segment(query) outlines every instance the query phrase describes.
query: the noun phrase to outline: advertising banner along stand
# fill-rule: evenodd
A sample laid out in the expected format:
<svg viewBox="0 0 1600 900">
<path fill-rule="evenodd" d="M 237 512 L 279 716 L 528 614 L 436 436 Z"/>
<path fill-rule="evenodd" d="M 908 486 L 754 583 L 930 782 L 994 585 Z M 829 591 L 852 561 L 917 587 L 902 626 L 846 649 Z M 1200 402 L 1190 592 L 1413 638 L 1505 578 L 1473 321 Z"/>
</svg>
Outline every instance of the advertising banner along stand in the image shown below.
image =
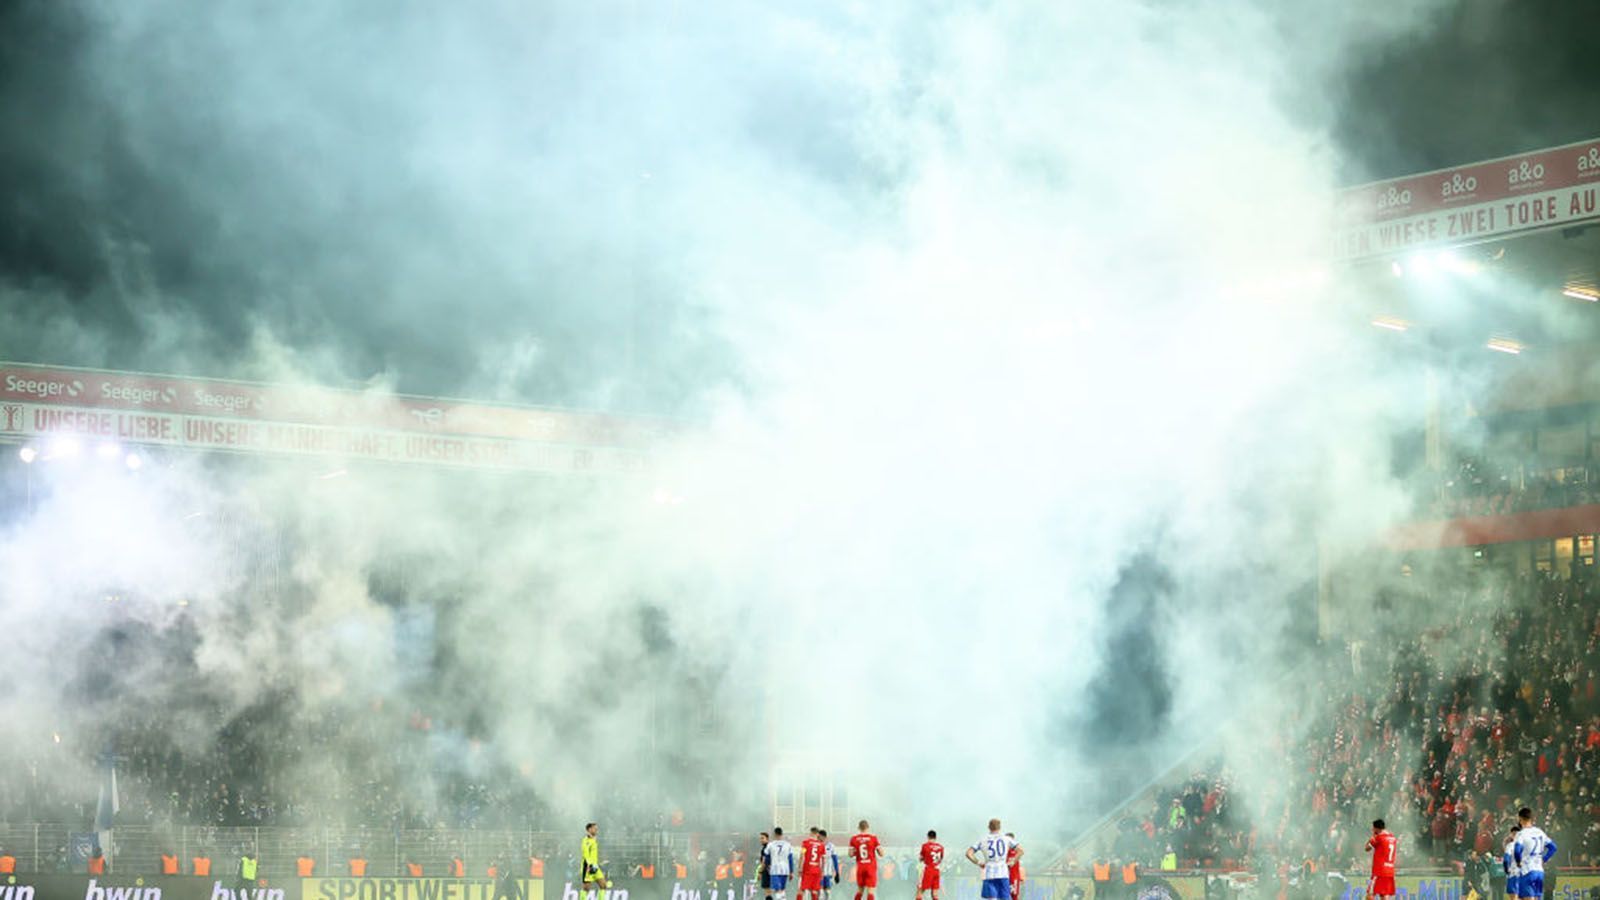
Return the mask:
<svg viewBox="0 0 1600 900">
<path fill-rule="evenodd" d="M 1598 138 L 1544 150 L 1358 186 L 1342 192 L 1337 205 L 1338 222 L 1334 253 L 1340 259 L 1354 259 L 1484 241 L 1530 231 L 1567 227 L 1600 220 L 1600 142 Z"/>
<path fill-rule="evenodd" d="M 384 393 L 169 376 L 0 362 L 0 439 L 45 441 L 53 437 L 251 453 L 310 456 L 489 469 L 553 472 L 628 472 L 643 469 L 649 448 L 678 429 L 668 420 L 480 403 Z"/>
<path fill-rule="evenodd" d="M 542 879 L 494 879 L 484 878 L 370 877 L 359 878 L 309 878 L 300 880 L 300 900 L 544 900 L 544 883 Z"/>
<path fill-rule="evenodd" d="M 0 900 L 300 900 L 299 882 L 242 885 L 232 878 L 215 879 L 191 876 L 126 876 L 38 875 L 21 874 L 7 877 L 0 887 Z"/>
</svg>

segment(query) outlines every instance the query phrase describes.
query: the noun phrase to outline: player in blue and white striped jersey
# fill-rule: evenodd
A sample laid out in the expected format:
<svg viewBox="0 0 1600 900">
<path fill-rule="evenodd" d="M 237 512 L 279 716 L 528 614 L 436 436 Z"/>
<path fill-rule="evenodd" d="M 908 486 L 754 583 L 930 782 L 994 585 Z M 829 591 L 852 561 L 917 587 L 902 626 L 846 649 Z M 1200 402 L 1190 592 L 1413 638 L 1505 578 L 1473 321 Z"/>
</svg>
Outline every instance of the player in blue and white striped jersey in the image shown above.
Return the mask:
<svg viewBox="0 0 1600 900">
<path fill-rule="evenodd" d="M 1008 859 L 1013 849 L 1020 849 L 1013 838 L 1001 833 L 1001 821 L 997 818 L 989 821 L 989 833 L 966 851 L 966 858 L 982 869 L 980 895 L 985 900 L 1011 900 Z"/>
<path fill-rule="evenodd" d="M 829 900 L 832 887 L 840 882 L 841 878 L 840 869 L 840 861 L 835 846 L 829 841 L 826 830 L 819 830 L 819 836 L 824 842 L 824 866 L 822 900 Z"/>
<path fill-rule="evenodd" d="M 792 846 L 784 837 L 783 829 L 774 827 L 772 840 L 767 844 L 763 851 L 767 864 L 772 895 L 777 900 L 785 900 L 787 882 L 794 869 L 794 856 Z"/>
<path fill-rule="evenodd" d="M 1531 808 L 1523 807 L 1519 812 L 1519 830 L 1513 845 L 1513 859 L 1519 871 L 1518 897 L 1527 900 L 1537 900 L 1543 896 L 1544 864 L 1557 852 L 1557 845 L 1546 833 L 1532 823 L 1533 815 Z"/>
<path fill-rule="evenodd" d="M 1514 848 L 1517 834 L 1520 829 L 1520 825 L 1513 825 L 1510 834 L 1505 843 L 1502 862 L 1506 877 L 1506 884 L 1505 893 L 1508 898 L 1516 898 L 1519 886 L 1520 872 L 1514 857 Z"/>
</svg>

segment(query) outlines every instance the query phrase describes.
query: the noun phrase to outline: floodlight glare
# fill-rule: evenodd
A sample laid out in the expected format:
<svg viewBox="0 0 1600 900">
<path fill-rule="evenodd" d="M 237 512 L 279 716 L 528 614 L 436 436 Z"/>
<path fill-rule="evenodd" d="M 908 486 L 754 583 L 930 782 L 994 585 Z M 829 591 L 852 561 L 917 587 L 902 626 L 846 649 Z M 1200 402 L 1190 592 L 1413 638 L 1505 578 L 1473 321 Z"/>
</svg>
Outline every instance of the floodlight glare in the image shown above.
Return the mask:
<svg viewBox="0 0 1600 900">
<path fill-rule="evenodd" d="M 1480 264 L 1473 260 L 1464 258 L 1451 249 L 1438 252 L 1434 259 L 1435 264 L 1439 270 L 1459 275 L 1477 275 L 1481 269 Z"/>
</svg>

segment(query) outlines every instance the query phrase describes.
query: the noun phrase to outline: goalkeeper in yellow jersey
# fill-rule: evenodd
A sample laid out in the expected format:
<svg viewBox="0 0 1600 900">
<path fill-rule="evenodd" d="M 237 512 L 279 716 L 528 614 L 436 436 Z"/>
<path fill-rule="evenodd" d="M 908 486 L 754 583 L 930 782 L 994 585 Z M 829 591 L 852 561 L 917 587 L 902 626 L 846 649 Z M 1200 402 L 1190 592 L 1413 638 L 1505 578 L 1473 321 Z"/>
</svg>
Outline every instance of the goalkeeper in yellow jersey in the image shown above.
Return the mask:
<svg viewBox="0 0 1600 900">
<path fill-rule="evenodd" d="M 581 896 L 589 900 L 600 900 L 603 891 L 610 887 L 601 867 L 601 860 L 597 837 L 598 827 L 596 823 L 591 822 L 586 825 L 586 833 L 581 844 L 581 860 L 583 891 Z"/>
</svg>

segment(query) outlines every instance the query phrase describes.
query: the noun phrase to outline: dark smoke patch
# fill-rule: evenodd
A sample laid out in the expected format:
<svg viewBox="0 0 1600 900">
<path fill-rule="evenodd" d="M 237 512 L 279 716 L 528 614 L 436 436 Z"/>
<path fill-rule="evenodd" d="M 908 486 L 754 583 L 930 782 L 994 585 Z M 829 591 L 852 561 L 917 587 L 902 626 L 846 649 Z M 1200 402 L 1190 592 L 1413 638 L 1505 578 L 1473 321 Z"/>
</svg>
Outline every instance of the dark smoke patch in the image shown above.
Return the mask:
<svg viewBox="0 0 1600 900">
<path fill-rule="evenodd" d="M 726 367 L 725 353 L 704 329 L 704 311 L 685 298 L 677 274 L 652 251 L 671 234 L 671 210 L 657 210 L 641 178 L 652 162 L 635 154 L 584 161 L 580 171 L 563 171 L 565 148 L 583 139 L 569 111 L 578 62 L 559 44 L 481 46 L 464 59 L 404 18 L 378 23 L 337 13 L 301 15 L 266 10 L 195 20 L 183 9 L 153 4 L 116 8 L 15 1 L 0 12 L 0 102 L 9 123 L 0 142 L 0 195 L 8 199 L 0 240 L 0 291 L 21 292 L 0 327 L 0 358 L 240 377 L 263 377 L 242 364 L 240 350 L 267 334 L 319 378 L 348 383 L 385 375 L 409 392 L 671 410 L 700 385 L 675 373 Z M 430 151 L 434 117 L 461 115 L 460 127 L 488 127 L 503 159 L 476 171 L 460 167 L 470 139 Z M 489 97 L 482 92 L 479 53 L 547 71 Z M 479 123 L 451 95 L 510 105 Z M 364 57 L 377 68 L 368 79 L 328 60 Z M 426 98 L 402 83 L 421 72 L 437 96 Z M 612 95 L 583 108 L 610 109 L 637 99 Z M 488 24 L 469 14 L 457 26 L 468 30 Z M 495 195 L 515 187 L 515 201 Z"/>
<path fill-rule="evenodd" d="M 1105 651 L 1100 670 L 1089 684 L 1080 730 L 1086 751 L 1110 743 L 1137 749 L 1160 739 L 1172 713 L 1173 697 L 1169 667 L 1164 657 L 1162 632 L 1167 603 L 1174 588 L 1168 571 L 1151 553 L 1142 553 L 1124 566 L 1106 600 Z"/>
</svg>

